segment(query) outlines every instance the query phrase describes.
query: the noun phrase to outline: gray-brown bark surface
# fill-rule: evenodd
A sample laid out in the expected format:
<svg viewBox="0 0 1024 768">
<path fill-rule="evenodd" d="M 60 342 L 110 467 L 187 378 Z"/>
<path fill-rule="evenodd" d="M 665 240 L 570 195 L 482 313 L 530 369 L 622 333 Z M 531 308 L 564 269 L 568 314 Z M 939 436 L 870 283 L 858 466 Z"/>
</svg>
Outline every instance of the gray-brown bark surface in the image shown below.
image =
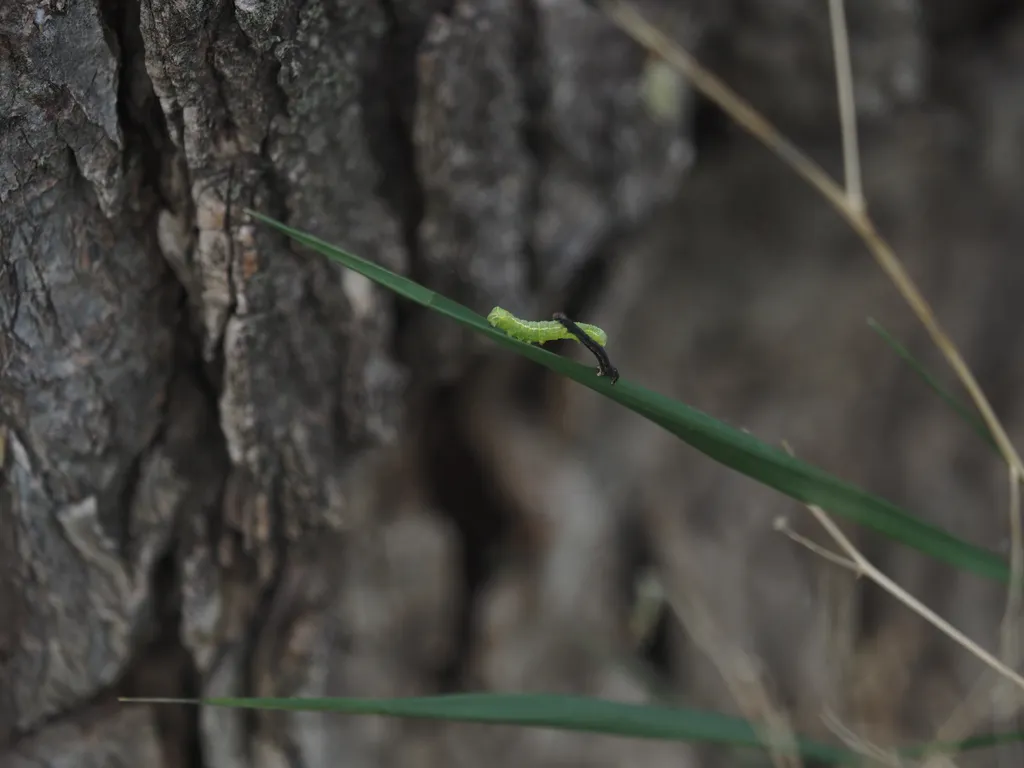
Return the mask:
<svg viewBox="0 0 1024 768">
<path fill-rule="evenodd" d="M 642 51 L 580 0 L 292 0 L 6 0 L 0 7 L 0 458 L 0 767 L 48 766 L 709 765 L 716 755 L 687 747 L 459 725 L 117 706 L 117 695 L 403 695 L 456 689 L 561 690 L 643 701 L 651 695 L 629 663 L 627 588 L 639 566 L 655 562 L 678 611 L 649 656 L 663 683 L 694 705 L 743 709 L 713 663 L 738 668 L 755 656 L 799 728 L 822 735 L 825 708 L 877 740 L 928 736 L 975 679 L 978 668 L 899 607 L 823 566 L 770 528 L 775 517 L 803 512 L 685 450 L 634 416 L 548 378 L 247 221 L 240 209 L 253 206 L 401 272 L 485 313 L 495 303 L 531 315 L 563 307 L 607 326 L 621 373 L 740 424 L 985 545 L 1006 546 L 1001 480 L 985 452 L 862 325 L 869 314 L 926 348 L 894 292 L 841 222 L 774 159 L 701 110 L 680 81 L 676 111 L 653 112 L 642 96 L 650 65 Z M 870 205 L 962 344 L 1019 437 L 1019 262 L 1024 18 L 1004 2 L 849 2 Z M 839 166 L 827 8 L 817 0 L 637 3 L 831 167 Z M 1003 594 L 906 552 L 865 541 L 881 565 L 988 645 L 996 642 Z"/>
</svg>

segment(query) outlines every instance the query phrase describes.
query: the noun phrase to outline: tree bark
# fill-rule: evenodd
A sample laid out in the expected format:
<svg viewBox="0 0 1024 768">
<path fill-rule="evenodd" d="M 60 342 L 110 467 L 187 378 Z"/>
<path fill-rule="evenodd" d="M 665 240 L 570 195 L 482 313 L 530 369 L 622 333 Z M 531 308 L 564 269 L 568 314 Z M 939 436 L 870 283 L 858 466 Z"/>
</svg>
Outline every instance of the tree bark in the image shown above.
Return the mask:
<svg viewBox="0 0 1024 768">
<path fill-rule="evenodd" d="M 410 275 L 484 312 L 497 302 L 524 309 L 556 297 L 611 233 L 632 225 L 676 189 L 690 154 L 680 120 L 651 121 L 634 89 L 644 55 L 596 13 L 577 2 L 432 2 L 323 0 L 233 4 L 219 0 L 62 0 L 41 4 L 16 0 L 0 9 L 0 250 L 3 256 L 3 485 L 0 551 L 0 740 L 17 765 L 108 764 L 116 762 L 217 765 L 334 763 L 296 719 L 204 712 L 202 717 L 114 706 L 116 694 L 392 693 L 431 689 L 453 659 L 461 592 L 459 533 L 418 489 L 413 448 L 426 394 L 460 377 L 478 351 L 458 332 L 246 220 L 241 208 L 249 205 Z M 376 764 L 385 740 L 359 723 L 337 726 L 340 750 Z"/>
</svg>

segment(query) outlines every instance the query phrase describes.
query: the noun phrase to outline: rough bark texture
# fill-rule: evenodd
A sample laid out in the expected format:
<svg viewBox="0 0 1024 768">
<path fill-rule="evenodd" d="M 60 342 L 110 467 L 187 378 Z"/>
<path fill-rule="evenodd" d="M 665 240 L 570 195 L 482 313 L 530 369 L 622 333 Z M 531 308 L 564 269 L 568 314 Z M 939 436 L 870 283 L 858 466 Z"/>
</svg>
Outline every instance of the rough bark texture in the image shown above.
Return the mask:
<svg viewBox="0 0 1024 768">
<path fill-rule="evenodd" d="M 0 734 L 2 768 L 321 766 L 719 765 L 721 754 L 686 747 L 504 729 L 329 717 L 118 707 L 117 695 L 402 695 L 458 689 L 564 690 L 640 701 L 652 695 L 636 661 L 689 704 L 749 712 L 762 705 L 729 670 L 760 669 L 798 728 L 825 736 L 824 710 L 877 742 L 928 736 L 978 677 L 978 665 L 886 598 L 817 561 L 771 529 L 778 514 L 801 526 L 803 511 L 698 457 L 635 416 L 543 375 L 247 221 L 240 209 L 250 205 L 397 270 L 483 312 L 498 303 L 531 315 L 561 307 L 607 327 L 621 373 L 755 431 L 980 543 L 1006 550 L 1004 483 L 987 453 L 862 324 L 872 314 L 921 351 L 928 348 L 892 289 L 841 221 L 773 159 L 669 79 L 671 109 L 653 109 L 644 86 L 654 76 L 644 53 L 579 0 L 8 0 L 0 6 Z M 1020 267 L 1024 17 L 1007 1 L 849 2 L 870 205 L 963 347 L 1015 436 L 1024 437 L 1019 392 Z M 821 0 L 642 0 L 637 6 L 714 67 L 830 168 L 839 167 L 828 17 Z M 1004 595 L 997 589 L 866 537 L 868 554 L 979 640 L 995 645 Z M 654 565 L 676 609 L 637 660 L 628 629 L 633 578 Z"/>
</svg>

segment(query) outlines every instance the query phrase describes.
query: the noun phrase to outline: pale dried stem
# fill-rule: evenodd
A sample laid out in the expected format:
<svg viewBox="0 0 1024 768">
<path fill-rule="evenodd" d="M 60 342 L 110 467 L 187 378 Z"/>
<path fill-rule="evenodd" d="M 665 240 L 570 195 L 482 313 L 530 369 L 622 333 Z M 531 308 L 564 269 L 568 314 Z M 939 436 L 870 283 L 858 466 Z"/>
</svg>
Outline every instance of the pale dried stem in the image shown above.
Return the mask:
<svg viewBox="0 0 1024 768">
<path fill-rule="evenodd" d="M 864 241 L 876 260 L 914 312 L 967 390 L 989 428 L 1006 462 L 1015 469 L 1019 477 L 1024 477 L 1024 466 L 983 392 L 954 344 L 939 324 L 932 309 L 888 243 L 878 234 L 872 221 L 865 211 L 850 204 L 845 191 L 816 163 L 787 139 L 757 111 L 716 76 L 701 66 L 690 54 L 654 27 L 627 3 L 620 0 L 597 0 L 596 4 L 613 22 L 640 44 L 682 72 L 696 89 L 720 107 L 739 124 L 768 147 L 827 200 Z"/>
<path fill-rule="evenodd" d="M 888 766 L 892 768 L 902 768 L 902 763 L 897 755 L 868 742 L 845 726 L 833 712 L 826 711 L 822 718 L 825 725 L 845 746 L 878 764 Z"/>
<path fill-rule="evenodd" d="M 1021 578 L 1012 578 L 1009 586 L 1007 600 L 1001 627 L 1001 657 L 1008 666 L 1018 669 L 1021 661 L 1020 642 L 1022 588 L 1024 588 Z M 1024 568 L 1024 551 L 1022 547 L 1020 479 L 1012 466 L 1009 471 L 1009 508 L 1011 551 L 1010 562 L 1012 574 L 1020 574 Z M 1022 700 L 1020 692 L 1000 686 L 994 692 L 993 710 L 997 722 L 1002 725 L 1008 724 L 1021 708 Z M 1006 756 L 1002 761 L 1008 764 L 1010 757 Z"/>
<path fill-rule="evenodd" d="M 938 741 L 957 741 L 969 735 L 986 716 L 990 709 L 998 722 L 1006 723 L 1021 710 L 1022 699 L 1016 690 L 1005 691 L 998 676 L 994 682 L 987 672 L 981 676 L 964 699 L 953 711 L 938 730 L 936 736 Z M 1000 657 L 1007 666 L 1015 668 L 1020 664 L 1020 651 L 1019 642 L 1020 632 L 1021 584 L 1016 579 L 1010 586 L 1000 632 Z M 1011 541 L 1020 542 L 1020 484 L 1011 467 L 1009 473 L 1009 514 L 1011 529 Z M 1011 570 L 1020 569 L 1021 550 L 1019 546 L 1011 546 Z M 931 756 L 923 763 L 923 768 L 937 768 L 943 761 L 942 756 Z"/>
<path fill-rule="evenodd" d="M 776 521 L 776 529 L 785 533 L 793 540 L 819 554 L 826 555 L 828 560 L 869 579 L 878 585 L 1003 677 L 1012 682 L 1018 687 L 1024 688 L 1024 678 L 987 651 L 875 568 L 849 540 L 838 526 L 821 508 L 814 505 L 806 505 L 828 534 L 844 553 L 846 557 L 828 551 L 792 531 L 787 523 Z M 925 768 L 952 764 L 947 754 L 935 753 L 926 756 Z M 960 739 L 966 734 L 942 734 L 939 739 Z"/>
<path fill-rule="evenodd" d="M 815 505 L 806 505 L 818 521 L 849 559 L 854 563 L 861 574 L 873 581 L 901 602 L 967 650 L 992 669 L 1024 690 L 1024 677 L 967 636 L 893 581 L 867 560 L 823 509 Z"/>
<path fill-rule="evenodd" d="M 853 572 L 857 578 L 862 575 L 857 564 L 848 558 L 838 555 L 799 533 L 794 530 L 784 516 L 779 516 L 774 522 L 773 526 L 775 530 L 783 533 L 789 538 L 825 560 L 845 569 Z"/>
<path fill-rule="evenodd" d="M 1024 585 L 1020 579 L 1014 578 L 1009 585 L 1007 601 L 1001 626 L 1001 643 L 1003 656 L 1009 665 L 1016 666 L 1020 663 L 1020 629 L 1022 593 Z M 1011 467 L 1009 473 L 1009 509 L 1011 548 L 1010 564 L 1012 573 L 1018 574 L 1024 571 L 1024 550 L 1021 545 L 1022 537 L 1020 488 L 1020 478 L 1015 470 Z"/>
<path fill-rule="evenodd" d="M 844 177 L 848 204 L 862 214 L 866 210 L 862 187 L 856 119 L 856 111 L 849 41 L 843 0 L 829 0 L 829 12 L 836 73 L 838 104 L 843 145 L 844 169 Z"/>
<path fill-rule="evenodd" d="M 682 72 L 695 88 L 720 107 L 822 195 L 862 239 L 878 263 L 911 308 L 970 395 L 988 427 L 1010 471 L 1011 492 L 1010 527 L 1011 548 L 1009 589 L 1001 630 L 1001 650 L 1008 663 L 1001 662 L 879 572 L 859 552 L 819 507 L 810 507 L 823 526 L 849 556 L 849 563 L 787 530 L 787 535 L 832 561 L 849 568 L 851 564 L 1004 677 L 1024 688 L 1024 680 L 1012 667 L 1018 663 L 1019 627 L 1024 568 L 1024 551 L 1020 518 L 1019 485 L 1024 475 L 1024 464 L 967 364 L 888 242 L 878 233 L 864 206 L 857 139 L 855 102 L 843 0 L 830 0 L 830 13 L 843 144 L 845 191 L 816 163 L 781 134 L 769 121 L 677 44 L 651 25 L 627 3 L 620 0 L 597 0 L 597 4 L 609 18 L 640 44 Z M 1012 712 L 1018 708 L 1020 696 L 1013 697 Z M 1012 707 L 1003 707 L 999 715 L 1010 715 Z"/>
<path fill-rule="evenodd" d="M 835 64 L 847 197 L 850 206 L 864 215 L 865 206 L 862 192 L 851 60 L 843 0 L 828 0 Z M 1017 669 L 1020 661 L 1019 633 L 1023 561 L 1020 509 L 1020 482 L 1014 465 L 1009 461 L 1009 494 L 1010 566 L 1011 576 L 1000 633 L 1000 658 L 1007 667 Z M 1006 690 L 1007 681 L 999 680 L 993 689 L 985 675 L 981 678 L 963 703 L 940 730 L 940 739 L 961 739 L 968 735 L 985 715 L 988 708 L 983 698 L 990 699 L 995 720 L 1002 725 L 1017 713 L 1022 700 L 1015 689 Z M 952 762 L 945 755 L 934 755 L 925 761 L 926 766 L 948 765 Z"/>
<path fill-rule="evenodd" d="M 745 718 L 754 724 L 772 763 L 777 768 L 801 768 L 802 762 L 794 733 L 787 717 L 781 707 L 776 703 L 763 682 L 757 661 L 727 640 L 701 597 L 691 588 L 687 588 L 685 596 L 672 590 L 667 593 L 668 604 L 677 618 L 697 645 L 701 648 L 718 671 Z"/>
<path fill-rule="evenodd" d="M 720 79 L 702 66 L 684 49 L 659 31 L 623 0 L 597 0 L 597 4 L 611 20 L 650 52 L 658 55 L 685 75 L 693 87 L 720 107 L 753 136 L 759 140 L 824 197 L 862 239 L 878 263 L 911 308 L 966 389 L 981 414 L 1010 470 L 1014 496 L 1020 496 L 1016 487 L 1024 476 L 1024 464 L 958 349 L 941 326 L 932 309 L 887 241 L 878 233 L 863 204 L 850 57 L 842 0 L 830 0 L 830 16 L 835 55 L 847 187 L 845 191 L 815 162 L 787 139 L 768 121 Z M 1010 585 L 1002 635 L 1004 651 L 1010 647 L 1020 607 L 1024 562 L 1019 503 L 1010 515 L 1011 546 Z M 966 643 L 961 642 L 990 666 L 1019 684 L 1020 676 L 961 634 Z M 903 593 L 902 601 L 910 606 L 915 599 Z M 953 638 L 960 632 L 946 623 Z"/>
</svg>

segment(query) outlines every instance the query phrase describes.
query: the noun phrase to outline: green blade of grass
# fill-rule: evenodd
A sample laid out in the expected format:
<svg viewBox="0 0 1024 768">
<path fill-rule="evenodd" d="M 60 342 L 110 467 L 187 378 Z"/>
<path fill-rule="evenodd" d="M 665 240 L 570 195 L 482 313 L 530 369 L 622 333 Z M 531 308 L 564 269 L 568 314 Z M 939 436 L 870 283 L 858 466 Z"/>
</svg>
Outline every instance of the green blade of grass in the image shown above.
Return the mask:
<svg viewBox="0 0 1024 768">
<path fill-rule="evenodd" d="M 1001 452 L 990 430 L 976 412 L 963 403 L 940 384 L 936 378 L 912 355 L 906 347 L 893 336 L 879 323 L 869 317 L 868 324 L 890 347 L 898 356 L 902 358 L 921 379 L 930 388 L 975 432 L 1001 457 Z"/>
<path fill-rule="evenodd" d="M 763 736 L 746 720 L 713 712 L 645 704 L 625 703 L 596 698 L 549 694 L 466 693 L 462 694 L 388 699 L 350 698 L 215 698 L 196 700 L 174 699 L 120 699 L 125 702 L 199 705 L 231 708 L 368 715 L 547 728 L 633 738 L 713 744 L 737 748 L 764 748 Z M 930 751 L 947 753 L 979 749 L 1005 743 L 1024 741 L 1024 732 L 975 737 L 958 742 L 912 746 L 896 752 L 907 757 L 922 755 Z M 797 737 L 795 747 L 800 756 L 834 765 L 861 765 L 865 759 L 851 750 Z"/>
<path fill-rule="evenodd" d="M 907 513 L 894 504 L 865 491 L 684 404 L 621 378 L 615 386 L 585 365 L 513 339 L 491 327 L 481 315 L 402 276 L 249 209 L 247 213 L 306 246 L 406 298 L 449 317 L 512 350 L 611 399 L 652 421 L 709 457 L 800 502 L 812 504 L 922 552 L 942 562 L 995 581 L 1008 582 L 1011 574 L 1005 561 L 996 554 L 954 536 Z"/>
</svg>

